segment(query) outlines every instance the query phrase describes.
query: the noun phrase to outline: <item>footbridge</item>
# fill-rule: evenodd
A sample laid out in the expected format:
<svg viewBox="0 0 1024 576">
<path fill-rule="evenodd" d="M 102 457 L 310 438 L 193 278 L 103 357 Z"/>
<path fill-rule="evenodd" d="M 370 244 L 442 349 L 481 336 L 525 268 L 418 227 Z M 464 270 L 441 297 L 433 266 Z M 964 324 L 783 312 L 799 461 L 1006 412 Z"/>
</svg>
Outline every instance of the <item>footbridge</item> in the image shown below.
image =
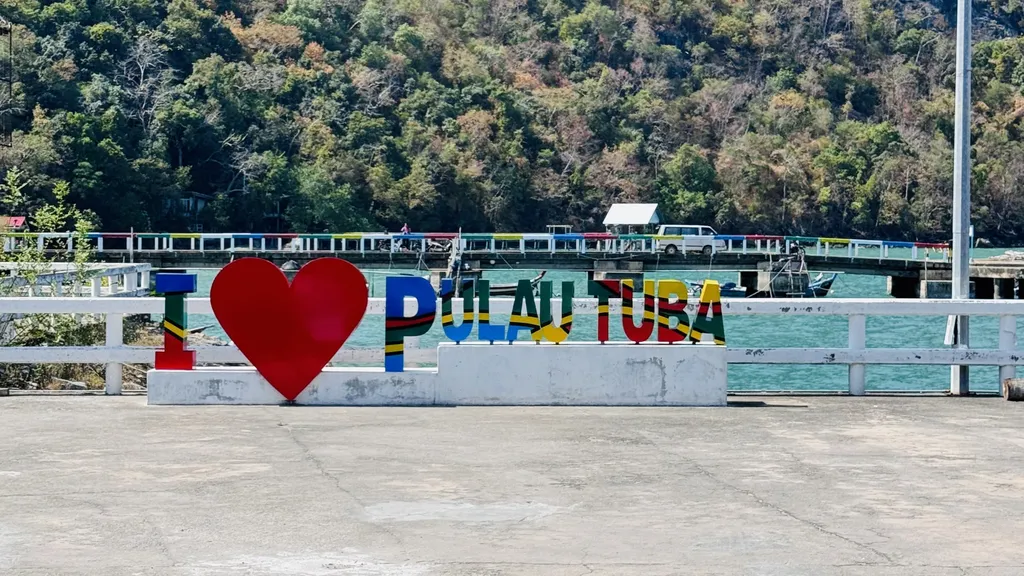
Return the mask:
<svg viewBox="0 0 1024 576">
<path fill-rule="evenodd" d="M 450 268 L 452 251 L 458 252 L 463 270 L 478 274 L 491 270 L 565 270 L 585 272 L 597 277 L 638 277 L 649 271 L 738 271 L 741 285 L 757 289 L 757 274 L 769 273 L 780 260 L 798 254 L 807 271 L 888 276 L 891 295 L 899 297 L 948 297 L 952 270 L 949 244 L 844 238 L 754 235 L 680 236 L 596 233 L 416 233 L 408 234 L 355 232 L 332 234 L 251 233 L 129 233 L 105 232 L 89 234 L 83 239 L 99 261 L 145 263 L 157 269 L 219 268 L 240 257 L 261 257 L 280 265 L 291 260 L 301 264 L 325 256 L 343 257 L 365 270 L 396 269 L 418 269 L 442 274 Z M 1018 277 L 1024 277 L 1024 267 L 1001 262 L 973 261 L 971 275 L 977 298 L 1016 298 Z M 4 234 L 4 251 L 16 251 L 28 244 L 47 251 L 72 252 L 79 248 L 71 234 Z M 1024 295 L 1024 281 L 1019 288 Z"/>
</svg>

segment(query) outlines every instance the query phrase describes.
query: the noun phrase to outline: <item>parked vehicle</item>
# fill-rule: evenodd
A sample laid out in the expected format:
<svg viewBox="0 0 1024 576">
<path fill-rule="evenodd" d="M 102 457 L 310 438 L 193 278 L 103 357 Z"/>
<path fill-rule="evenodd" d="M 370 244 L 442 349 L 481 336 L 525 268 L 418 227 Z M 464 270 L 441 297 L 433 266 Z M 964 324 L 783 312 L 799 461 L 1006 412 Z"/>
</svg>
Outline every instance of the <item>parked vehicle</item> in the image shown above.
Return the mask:
<svg viewBox="0 0 1024 576">
<path fill-rule="evenodd" d="M 663 251 L 668 255 L 673 255 L 681 252 L 700 252 L 706 255 L 710 255 L 716 250 L 723 250 L 727 247 L 725 240 L 715 240 L 716 231 L 709 226 L 693 225 L 661 225 L 658 230 L 658 236 L 679 237 L 683 238 L 669 238 L 657 240 L 657 249 Z"/>
</svg>

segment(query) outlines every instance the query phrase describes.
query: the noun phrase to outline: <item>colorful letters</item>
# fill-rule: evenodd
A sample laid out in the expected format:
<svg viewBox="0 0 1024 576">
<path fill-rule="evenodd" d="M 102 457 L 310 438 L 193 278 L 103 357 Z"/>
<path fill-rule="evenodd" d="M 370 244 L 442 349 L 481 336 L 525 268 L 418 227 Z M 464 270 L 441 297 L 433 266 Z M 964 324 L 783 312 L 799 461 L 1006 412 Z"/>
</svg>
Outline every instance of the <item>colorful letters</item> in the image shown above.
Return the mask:
<svg viewBox="0 0 1024 576">
<path fill-rule="evenodd" d="M 642 316 L 641 325 L 637 327 L 634 320 L 633 311 L 633 279 L 622 280 L 622 324 L 626 337 L 635 343 L 639 343 L 648 340 L 653 333 L 655 314 L 655 282 L 651 280 L 644 280 L 644 306 Z"/>
<path fill-rule="evenodd" d="M 657 340 L 661 342 L 676 342 L 685 340 L 690 332 L 689 319 L 685 310 L 688 292 L 685 284 L 677 280 L 662 280 L 657 283 L 658 303 L 657 309 L 658 319 Z M 677 324 L 673 327 L 669 326 L 672 318 L 677 319 Z M 674 295 L 675 301 L 671 300 Z"/>
<path fill-rule="evenodd" d="M 191 370 L 195 364 L 195 351 L 186 349 L 188 330 L 187 325 L 186 294 L 195 293 L 197 286 L 197 278 L 195 274 L 177 273 L 157 273 L 155 277 L 155 292 L 164 296 L 165 313 L 163 322 L 164 334 L 164 349 L 156 351 L 154 368 L 160 370 Z"/>
<path fill-rule="evenodd" d="M 479 300 L 479 319 L 478 338 L 482 341 L 488 341 L 492 343 L 499 340 L 503 340 L 505 336 L 504 326 L 490 324 L 489 305 L 489 295 L 490 285 L 488 280 L 481 279 L 477 281 Z"/>
<path fill-rule="evenodd" d="M 598 313 L 597 340 L 603 343 L 609 341 L 609 308 L 613 298 L 621 301 L 623 332 L 630 341 L 640 343 L 651 339 L 656 326 L 658 342 L 700 342 L 704 334 L 710 334 L 715 344 L 725 345 L 725 332 L 718 282 L 708 280 L 704 281 L 697 313 L 692 319 L 687 313 L 688 291 L 685 284 L 677 280 L 646 280 L 643 287 L 644 303 L 639 325 L 635 321 L 633 305 L 634 285 L 632 279 L 591 281 L 588 285 L 588 293 L 597 299 Z M 446 337 L 456 343 L 463 342 L 471 336 L 474 318 L 478 325 L 478 338 L 482 341 L 516 341 L 523 331 L 528 331 L 532 341 L 566 342 L 573 327 L 574 282 L 562 282 L 560 317 L 556 323 L 551 305 L 554 290 L 551 281 L 540 282 L 539 306 L 529 279 L 518 282 L 508 326 L 490 324 L 490 284 L 485 279 L 463 284 L 460 295 L 463 299 L 462 322 L 455 325 L 453 301 L 456 297 L 453 281 L 445 279 L 441 286 L 441 323 Z M 386 284 L 385 313 L 385 371 L 395 372 L 404 370 L 404 338 L 426 334 L 434 321 L 436 295 L 428 280 L 420 277 L 389 277 Z M 416 299 L 418 311 L 410 317 L 405 317 L 405 300 L 408 296 Z"/>
<path fill-rule="evenodd" d="M 436 295 L 428 280 L 418 277 L 393 277 L 386 278 L 385 323 L 385 358 L 384 367 L 386 372 L 404 372 L 404 338 L 419 336 L 428 332 L 435 319 L 436 307 Z M 404 315 L 405 297 L 414 297 L 417 305 L 417 312 L 409 318 Z"/>
<path fill-rule="evenodd" d="M 452 302 L 455 290 L 451 279 L 443 279 L 441 288 L 442 310 L 442 324 L 445 335 L 448 339 L 458 343 L 468 338 L 472 331 L 474 315 L 474 287 L 472 281 L 464 283 L 459 295 L 463 300 L 463 319 L 459 326 L 454 325 Z"/>
<path fill-rule="evenodd" d="M 609 300 L 612 298 L 621 298 L 621 288 L 620 281 L 616 280 L 593 280 L 588 282 L 588 294 L 598 299 L 598 315 L 597 338 L 599 342 L 603 343 L 609 341 Z"/>
<path fill-rule="evenodd" d="M 570 281 L 564 281 L 562 285 L 560 318 L 559 325 L 554 323 L 551 311 L 552 288 L 551 281 L 540 283 L 540 330 L 533 335 L 535 340 L 547 340 L 557 344 L 567 339 L 572 327 L 573 318 L 572 303 L 574 292 L 574 283 Z"/>
</svg>

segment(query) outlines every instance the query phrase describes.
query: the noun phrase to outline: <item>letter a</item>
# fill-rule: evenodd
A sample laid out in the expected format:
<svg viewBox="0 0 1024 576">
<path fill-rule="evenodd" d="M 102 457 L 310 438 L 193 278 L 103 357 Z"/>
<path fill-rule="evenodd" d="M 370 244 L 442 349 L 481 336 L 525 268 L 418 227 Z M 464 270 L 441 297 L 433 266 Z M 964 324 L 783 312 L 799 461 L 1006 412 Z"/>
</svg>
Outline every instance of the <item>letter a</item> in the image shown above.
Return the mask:
<svg viewBox="0 0 1024 576">
<path fill-rule="evenodd" d="M 562 281 L 560 320 L 558 326 L 554 323 L 551 311 L 552 286 L 550 281 L 543 281 L 540 285 L 540 330 L 534 333 L 534 340 L 544 339 L 552 342 L 559 343 L 567 339 L 572 327 L 573 317 L 573 309 L 572 302 L 574 294 L 574 281 Z"/>
<path fill-rule="evenodd" d="M 529 280 L 523 279 L 518 282 L 506 338 L 510 343 L 517 339 L 519 330 L 529 329 L 532 336 L 541 328 L 532 286 Z M 526 309 L 523 315 L 524 304 Z"/>
<path fill-rule="evenodd" d="M 714 343 L 718 345 L 726 345 L 725 329 L 720 296 L 720 289 L 718 281 L 706 280 L 701 291 L 700 304 L 690 332 L 690 342 L 700 342 L 704 333 L 712 334 Z M 713 318 L 707 318 L 709 311 L 713 314 Z"/>
</svg>

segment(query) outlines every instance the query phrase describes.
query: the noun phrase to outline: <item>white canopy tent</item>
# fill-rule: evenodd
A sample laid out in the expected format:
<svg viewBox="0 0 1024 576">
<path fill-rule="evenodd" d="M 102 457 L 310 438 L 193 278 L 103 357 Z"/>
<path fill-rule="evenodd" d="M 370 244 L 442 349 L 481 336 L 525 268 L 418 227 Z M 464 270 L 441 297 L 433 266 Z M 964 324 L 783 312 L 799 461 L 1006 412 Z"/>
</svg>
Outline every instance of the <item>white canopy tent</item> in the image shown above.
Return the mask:
<svg viewBox="0 0 1024 576">
<path fill-rule="evenodd" d="M 622 203 L 612 205 L 603 221 L 604 225 L 608 228 L 617 227 L 644 227 L 656 225 L 660 224 L 660 217 L 658 211 L 658 204 L 654 203 L 648 204 L 631 204 Z"/>
</svg>

